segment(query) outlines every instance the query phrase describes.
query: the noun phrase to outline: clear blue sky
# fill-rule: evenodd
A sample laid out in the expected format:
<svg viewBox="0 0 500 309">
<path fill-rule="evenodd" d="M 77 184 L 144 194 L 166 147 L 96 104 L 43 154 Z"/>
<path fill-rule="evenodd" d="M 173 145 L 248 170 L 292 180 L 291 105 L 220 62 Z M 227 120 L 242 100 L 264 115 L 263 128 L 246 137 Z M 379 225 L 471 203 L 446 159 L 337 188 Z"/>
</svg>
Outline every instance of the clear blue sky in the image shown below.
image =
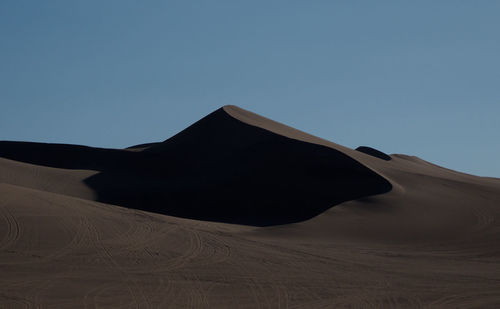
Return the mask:
<svg viewBox="0 0 500 309">
<path fill-rule="evenodd" d="M 122 147 L 145 142 L 164 140 L 222 105 L 233 104 L 349 147 L 368 145 L 389 153 L 410 154 L 449 168 L 480 175 L 500 177 L 500 1 L 136 1 L 42 1 L 2 0 L 0 6 L 0 139 L 69 143 L 106 147 Z"/>
</svg>

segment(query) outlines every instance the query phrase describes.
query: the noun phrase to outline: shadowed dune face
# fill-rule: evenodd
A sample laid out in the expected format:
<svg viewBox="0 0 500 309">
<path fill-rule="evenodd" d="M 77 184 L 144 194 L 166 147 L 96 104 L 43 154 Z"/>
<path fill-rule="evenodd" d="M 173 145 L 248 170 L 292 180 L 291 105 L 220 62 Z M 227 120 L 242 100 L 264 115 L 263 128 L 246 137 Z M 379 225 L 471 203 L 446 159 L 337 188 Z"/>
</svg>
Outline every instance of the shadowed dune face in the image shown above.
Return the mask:
<svg viewBox="0 0 500 309">
<path fill-rule="evenodd" d="M 122 169 L 124 165 L 134 160 L 134 153 L 115 149 L 106 149 L 89 147 L 77 145 L 40 143 L 28 142 L 0 141 L 0 157 L 22 162 L 38 165 L 67 169 L 104 170 L 117 170 Z"/>
<path fill-rule="evenodd" d="M 335 205 L 345 201 L 390 191 L 392 187 L 388 181 L 352 158 L 332 148 L 296 140 L 270 132 L 262 128 L 246 124 L 228 115 L 223 109 L 219 109 L 163 143 L 154 143 L 131 150 L 98 149 L 80 146 L 5 142 L 0 143 L 0 156 L 20 161 L 60 168 L 97 170 L 97 174 L 85 179 L 85 183 L 97 193 L 97 201 L 175 216 L 194 219 L 262 226 L 291 223 L 306 220 L 321 213 Z"/>
<path fill-rule="evenodd" d="M 361 146 L 356 148 L 357 151 L 367 154 L 372 156 L 386 161 L 390 161 L 391 159 L 391 157 L 383 152 L 380 151 L 371 147 L 363 146 Z"/>
</svg>

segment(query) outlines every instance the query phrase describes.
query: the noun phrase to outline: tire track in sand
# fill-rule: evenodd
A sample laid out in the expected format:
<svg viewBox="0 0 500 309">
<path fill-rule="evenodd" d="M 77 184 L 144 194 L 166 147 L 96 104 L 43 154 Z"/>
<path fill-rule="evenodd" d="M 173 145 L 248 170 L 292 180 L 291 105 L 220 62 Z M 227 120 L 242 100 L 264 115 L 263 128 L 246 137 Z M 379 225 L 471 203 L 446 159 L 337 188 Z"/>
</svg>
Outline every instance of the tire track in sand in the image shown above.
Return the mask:
<svg viewBox="0 0 500 309">
<path fill-rule="evenodd" d="M 12 214 L 6 206 L 0 206 L 0 214 L 6 223 L 7 230 L 6 233 L 0 242 L 0 250 L 6 250 L 18 241 L 22 233 L 22 229 L 21 225 L 17 219 Z"/>
</svg>

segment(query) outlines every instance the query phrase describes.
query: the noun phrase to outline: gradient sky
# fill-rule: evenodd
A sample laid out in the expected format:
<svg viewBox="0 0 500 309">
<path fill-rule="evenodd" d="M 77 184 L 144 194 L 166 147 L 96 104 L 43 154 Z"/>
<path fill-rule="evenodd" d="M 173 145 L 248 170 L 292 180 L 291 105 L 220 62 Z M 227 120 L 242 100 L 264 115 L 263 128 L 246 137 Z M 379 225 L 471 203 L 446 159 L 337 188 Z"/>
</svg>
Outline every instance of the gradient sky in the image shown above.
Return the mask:
<svg viewBox="0 0 500 309">
<path fill-rule="evenodd" d="M 389 153 L 410 154 L 449 168 L 479 175 L 500 177 L 500 1 L 130 1 L 40 1 L 2 0 L 0 6 L 0 139 L 68 143 L 105 147 L 121 147 L 166 139 L 222 105 L 233 104 L 348 147 L 368 145 Z"/>
</svg>

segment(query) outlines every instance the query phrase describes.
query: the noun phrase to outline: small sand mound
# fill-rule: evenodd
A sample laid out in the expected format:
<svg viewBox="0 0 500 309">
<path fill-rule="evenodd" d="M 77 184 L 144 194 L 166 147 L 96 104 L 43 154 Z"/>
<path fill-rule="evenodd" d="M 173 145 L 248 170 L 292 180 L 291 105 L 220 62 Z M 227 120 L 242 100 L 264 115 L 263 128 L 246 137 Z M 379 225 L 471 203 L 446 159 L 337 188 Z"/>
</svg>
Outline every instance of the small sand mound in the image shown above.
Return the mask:
<svg viewBox="0 0 500 309">
<path fill-rule="evenodd" d="M 392 158 L 388 155 L 376 149 L 369 147 L 365 146 L 361 146 L 355 149 L 358 151 L 378 158 L 379 158 L 386 161 L 390 161 L 391 159 Z"/>
</svg>

